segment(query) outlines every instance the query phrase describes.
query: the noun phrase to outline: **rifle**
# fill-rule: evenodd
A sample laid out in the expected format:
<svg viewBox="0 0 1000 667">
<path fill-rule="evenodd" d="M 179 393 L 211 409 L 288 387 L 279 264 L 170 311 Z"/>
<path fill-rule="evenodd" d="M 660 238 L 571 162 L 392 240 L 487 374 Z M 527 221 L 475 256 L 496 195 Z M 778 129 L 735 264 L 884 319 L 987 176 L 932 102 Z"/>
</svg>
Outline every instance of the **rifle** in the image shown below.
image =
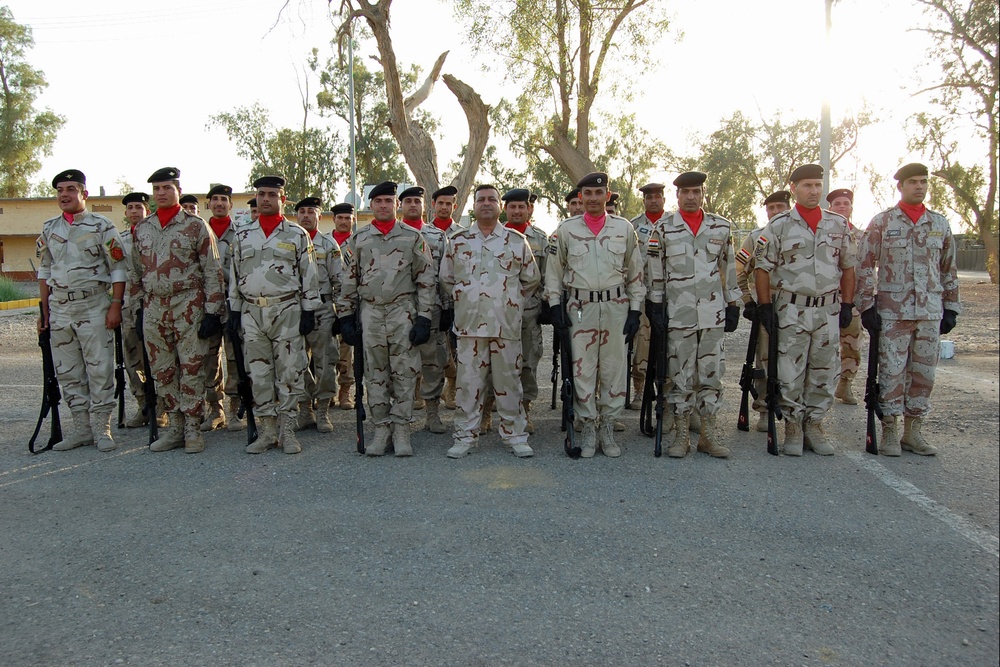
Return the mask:
<svg viewBox="0 0 1000 667">
<path fill-rule="evenodd" d="M 357 452 L 363 455 L 366 451 L 364 431 L 364 423 L 366 419 L 366 412 L 364 406 L 364 351 L 360 307 L 361 309 L 360 299 L 355 313 L 356 329 L 359 343 L 354 347 L 354 358 L 353 362 L 355 379 L 355 402 L 356 422 Z"/>
<path fill-rule="evenodd" d="M 148 421 L 149 435 L 148 445 L 158 439 L 157 407 L 158 401 L 156 393 L 156 388 L 152 373 L 144 337 L 140 339 L 142 349 L 145 379 L 144 386 L 145 402 L 143 408 L 143 413 Z"/>
<path fill-rule="evenodd" d="M 552 369 L 550 377 L 552 385 L 552 393 L 550 409 L 554 410 L 556 407 L 557 395 L 559 392 L 559 370 L 560 348 L 560 335 L 554 335 L 553 340 L 553 348 Z"/>
<path fill-rule="evenodd" d="M 867 411 L 866 450 L 869 454 L 878 455 L 877 418 L 880 422 L 883 417 L 883 412 L 879 404 L 880 392 L 880 387 L 878 379 L 878 362 L 880 338 L 880 331 L 870 331 L 870 343 L 868 361 L 868 376 L 866 381 L 865 398 L 865 404 Z"/>
<path fill-rule="evenodd" d="M 242 419 L 245 413 L 247 420 L 247 435 L 248 445 L 258 440 L 258 431 L 253 411 L 253 403 L 252 380 L 249 375 L 246 367 L 242 341 L 238 331 L 229 331 L 227 326 L 227 334 L 233 349 L 233 354 L 238 377 L 237 388 L 237 394 L 240 399 L 240 405 L 237 412 L 237 418 Z"/>
<path fill-rule="evenodd" d="M 739 384 L 742 391 L 737 428 L 742 431 L 749 431 L 749 395 L 756 400 L 760 395 L 754 385 L 758 375 L 755 366 L 756 350 L 759 342 L 760 324 L 755 311 L 751 323 L 748 347 L 745 362 L 742 368 Z"/>
<path fill-rule="evenodd" d="M 662 304 L 664 327 L 658 350 L 655 381 L 656 397 L 655 411 L 656 421 L 654 448 L 654 456 L 658 458 L 662 456 L 662 446 L 665 393 L 664 386 L 666 381 L 667 361 L 666 353 L 667 349 L 667 332 L 670 324 L 665 293 Z"/>
<path fill-rule="evenodd" d="M 647 437 L 655 436 L 655 430 L 652 419 L 653 413 L 653 405 L 656 398 L 655 380 L 657 373 L 659 350 L 661 343 L 658 336 L 654 336 L 651 327 L 651 336 L 648 351 L 643 392 L 640 409 L 640 418 L 639 422 L 640 432 Z"/>
<path fill-rule="evenodd" d="M 38 334 L 38 344 L 41 349 L 43 365 L 43 398 L 40 414 L 36 426 L 28 444 L 29 450 L 32 454 L 40 453 L 48 450 L 61 441 L 63 437 L 58 409 L 61 398 L 60 390 L 54 367 L 54 362 L 51 349 L 51 329 L 47 327 Z M 52 411 L 50 437 L 45 447 L 39 449 L 35 449 L 35 442 L 43 422 L 50 411 Z M 40 309 L 44 319 L 44 311 Z"/>
<path fill-rule="evenodd" d="M 634 352 L 634 336 L 627 346 L 626 383 L 626 391 L 625 404 L 627 408 L 631 403 L 631 374 Z"/>
<path fill-rule="evenodd" d="M 579 459 L 583 450 L 575 443 L 575 430 L 574 426 L 575 416 L 573 403 L 575 399 L 575 388 L 573 378 L 573 367 L 571 337 L 569 329 L 556 329 L 556 333 L 560 338 L 562 372 L 563 378 L 561 393 L 562 407 L 562 420 L 561 429 L 567 433 L 564 443 L 564 452 L 572 459 Z M 564 304 L 559 304 L 558 308 L 565 308 Z M 563 317 L 564 321 L 568 321 L 568 317 Z"/>
<path fill-rule="evenodd" d="M 778 455 L 776 419 L 783 419 L 779 403 L 780 399 L 780 386 L 778 376 L 778 328 L 775 316 L 775 322 L 771 332 L 769 332 L 768 349 L 767 382 L 767 393 L 766 400 L 768 411 L 767 452 L 772 455 Z"/>
<path fill-rule="evenodd" d="M 120 324 L 114 331 L 115 374 L 115 393 L 114 395 L 118 402 L 118 428 L 121 429 L 125 428 L 125 390 L 126 386 L 124 360 L 122 329 Z"/>
</svg>

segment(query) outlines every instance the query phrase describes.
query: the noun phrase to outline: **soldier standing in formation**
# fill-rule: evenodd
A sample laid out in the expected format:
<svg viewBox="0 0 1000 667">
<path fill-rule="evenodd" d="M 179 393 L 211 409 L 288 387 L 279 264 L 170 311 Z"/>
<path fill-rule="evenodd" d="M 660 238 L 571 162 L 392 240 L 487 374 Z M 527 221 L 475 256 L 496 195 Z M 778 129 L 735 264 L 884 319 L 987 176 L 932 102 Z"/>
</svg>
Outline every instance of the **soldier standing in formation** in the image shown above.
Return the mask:
<svg viewBox="0 0 1000 667">
<path fill-rule="evenodd" d="M 113 330 L 121 324 L 126 277 L 126 254 L 115 226 L 108 218 L 86 211 L 86 177 L 81 171 L 71 169 L 58 174 L 52 182 L 62 214 L 45 222 L 37 242 L 40 264 L 37 274 L 40 292 L 41 316 L 38 322 L 38 332 L 49 329 L 54 368 L 72 415 L 73 427 L 69 435 L 52 448 L 58 452 L 96 443 L 99 451 L 106 452 L 117 448 L 111 434 L 112 411 L 115 405 L 114 378 Z M 108 298 L 109 286 L 113 297 Z"/>
<path fill-rule="evenodd" d="M 143 308 L 137 322 L 137 330 L 144 341 L 157 388 L 169 417 L 169 428 L 149 446 L 153 452 L 161 452 L 183 446 L 187 453 L 202 452 L 205 447 L 200 428 L 204 415 L 205 378 L 204 366 L 210 338 L 221 331 L 225 304 L 223 271 L 215 239 L 208 226 L 202 219 L 181 209 L 179 198 L 181 193 L 178 168 L 166 167 L 156 171 L 149 178 L 158 209 L 135 226 L 131 267 L 130 295 Z"/>
<path fill-rule="evenodd" d="M 257 222 L 259 216 L 259 212 L 257 206 L 257 202 L 256 198 L 252 198 L 247 204 L 250 212 L 251 222 Z"/>
<path fill-rule="evenodd" d="M 453 217 L 457 206 L 456 198 L 458 193 L 457 187 L 449 185 L 436 190 L 432 195 L 432 207 L 434 214 L 433 226 L 448 235 L 460 227 L 454 223 Z M 456 364 L 453 334 L 449 333 L 446 328 L 442 327 L 446 335 L 446 348 L 448 357 L 445 369 L 445 383 L 442 395 L 442 401 L 445 408 L 451 410 L 456 409 Z"/>
<path fill-rule="evenodd" d="M 664 184 L 649 183 L 639 188 L 643 196 L 644 212 L 630 220 L 636 231 L 641 251 L 645 257 L 648 242 L 654 226 L 661 219 L 664 209 Z M 634 342 L 634 349 L 631 369 L 630 369 L 633 386 L 631 401 L 627 408 L 631 410 L 639 410 L 643 394 L 645 378 L 645 371 L 648 360 L 650 337 L 650 327 L 648 318 L 644 314 L 640 318 L 640 329 Z"/>
<path fill-rule="evenodd" d="M 474 193 L 475 225 L 459 230 L 450 237 L 440 273 L 442 285 L 454 304 L 454 326 L 457 338 L 458 375 L 454 443 L 447 453 L 449 458 L 460 458 L 477 444 L 485 396 L 495 394 L 500 420 L 500 436 L 517 457 L 530 457 L 534 452 L 527 443 L 527 421 L 522 398 L 522 320 L 530 296 L 536 292 L 541 278 L 531 247 L 523 235 L 499 224 L 500 202 L 498 190 L 490 185 L 480 185 Z"/>
<path fill-rule="evenodd" d="M 858 401 L 853 392 L 853 381 L 861 364 L 861 338 L 862 326 L 859 312 L 856 307 L 853 312 L 850 325 L 840 331 L 841 373 L 834 396 L 847 405 L 856 405 Z M 857 248 L 864 232 L 853 225 L 852 221 L 854 193 L 848 189 L 837 189 L 830 192 L 825 199 L 830 205 L 829 210 L 844 217 L 847 222 L 852 241 Z"/>
<path fill-rule="evenodd" d="M 832 386 L 840 369 L 839 349 L 840 330 L 851 323 L 855 288 L 855 249 L 845 218 L 819 208 L 823 185 L 823 168 L 811 163 L 795 169 L 790 176 L 791 192 L 796 199 L 795 208 L 772 218 L 758 239 L 755 254 L 755 281 L 759 300 L 758 313 L 762 325 L 771 335 L 778 334 L 778 376 L 781 387 L 781 407 L 785 422 L 784 453 L 789 456 L 801 456 L 804 444 L 819 455 L 832 455 L 835 451 L 822 430 L 822 420 L 833 402 Z"/>
<path fill-rule="evenodd" d="M 928 167 L 913 162 L 900 168 L 894 176 L 900 195 L 900 203 L 873 217 L 862 239 L 857 280 L 858 304 L 864 326 L 870 331 L 881 331 L 879 358 L 880 405 L 883 412 L 882 455 L 900 456 L 902 449 L 926 456 L 937 454 L 937 449 L 925 440 L 921 431 L 922 420 L 930 412 L 930 401 L 939 355 L 939 336 L 952 330 L 961 311 L 955 249 L 949 223 L 942 214 L 927 209 L 924 203 L 928 187 Z M 904 431 L 901 439 L 898 433 L 898 417 L 904 416 Z"/>
<path fill-rule="evenodd" d="M 627 378 L 626 346 L 638 331 L 645 290 L 642 280 L 642 259 L 635 231 L 628 220 L 606 213 L 605 204 L 609 197 L 607 174 L 596 172 L 587 175 L 578 184 L 585 209 L 585 214 L 564 220 L 550 237 L 545 278 L 545 294 L 550 305 L 553 324 L 557 331 L 569 331 L 571 335 L 575 390 L 574 405 L 577 419 L 582 423 L 582 457 L 594 457 L 598 443 L 597 430 L 600 426 L 600 445 L 605 456 L 616 457 L 622 453 L 613 436 L 614 423 L 623 411 Z"/>
<path fill-rule="evenodd" d="M 566 194 L 565 199 L 567 205 L 568 217 L 572 217 L 584 214 L 584 208 L 582 200 L 580 197 L 580 192 L 579 188 L 574 188 L 573 190 Z"/>
<path fill-rule="evenodd" d="M 200 217 L 199 201 L 196 195 L 182 195 L 178 201 L 179 204 L 183 210 L 191 215 Z"/>
<path fill-rule="evenodd" d="M 338 344 L 339 350 L 339 355 L 336 367 L 338 390 L 337 403 L 342 410 L 351 410 L 355 408 L 354 401 L 351 396 L 351 389 L 354 384 L 353 352 L 352 348 L 342 337 Z M 339 248 L 343 247 L 352 233 L 354 226 L 354 205 L 349 203 L 336 204 L 332 209 L 334 224 L 333 238 Z M 343 264 L 341 258 L 341 269 L 343 272 Z M 335 297 L 339 296 L 339 291 Z"/>
<path fill-rule="evenodd" d="M 410 433 L 416 377 L 420 370 L 420 357 L 417 347 L 430 339 L 432 310 L 434 306 L 437 281 L 433 261 L 420 233 L 408 225 L 396 224 L 396 183 L 384 181 L 369 192 L 373 221 L 350 237 L 343 251 L 345 269 L 342 290 L 336 308 L 342 315 L 341 331 L 344 339 L 356 347 L 355 353 L 363 353 L 370 411 L 375 430 L 373 441 L 366 447 L 366 454 L 379 457 L 385 453 L 391 438 L 396 456 L 411 456 Z"/>
</svg>

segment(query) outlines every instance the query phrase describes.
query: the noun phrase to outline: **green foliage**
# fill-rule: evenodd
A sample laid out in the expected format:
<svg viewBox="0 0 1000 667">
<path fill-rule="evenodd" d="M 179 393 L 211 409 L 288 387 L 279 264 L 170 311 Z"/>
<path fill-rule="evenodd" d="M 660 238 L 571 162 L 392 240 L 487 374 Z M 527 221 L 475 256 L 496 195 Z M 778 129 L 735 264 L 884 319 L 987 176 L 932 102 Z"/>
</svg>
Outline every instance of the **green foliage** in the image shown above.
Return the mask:
<svg viewBox="0 0 1000 667">
<path fill-rule="evenodd" d="M 0 302 L 14 301 L 29 298 L 29 295 L 13 281 L 5 276 L 0 276 Z"/>
<path fill-rule="evenodd" d="M 35 106 L 36 98 L 47 85 L 43 72 L 29 66 L 24 55 L 35 45 L 30 27 L 16 23 L 8 7 L 0 5 L 0 82 L 2 86 L 0 106 L 0 197 L 22 197 L 30 195 L 32 187 L 31 178 L 41 167 L 40 156 L 50 155 L 57 133 L 65 122 L 65 118 L 48 109 L 38 110 Z"/>
</svg>

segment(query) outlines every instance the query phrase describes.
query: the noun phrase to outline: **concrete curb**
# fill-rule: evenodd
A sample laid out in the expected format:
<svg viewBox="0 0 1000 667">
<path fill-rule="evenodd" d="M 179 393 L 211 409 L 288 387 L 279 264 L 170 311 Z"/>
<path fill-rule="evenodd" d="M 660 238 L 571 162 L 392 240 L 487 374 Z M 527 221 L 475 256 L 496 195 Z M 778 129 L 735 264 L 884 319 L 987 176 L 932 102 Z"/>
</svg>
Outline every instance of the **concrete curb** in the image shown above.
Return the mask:
<svg viewBox="0 0 1000 667">
<path fill-rule="evenodd" d="M 11 310 L 31 307 L 35 307 L 39 304 L 40 300 L 39 298 L 32 298 L 30 299 L 23 299 L 4 302 L 0 302 L 0 310 Z"/>
</svg>

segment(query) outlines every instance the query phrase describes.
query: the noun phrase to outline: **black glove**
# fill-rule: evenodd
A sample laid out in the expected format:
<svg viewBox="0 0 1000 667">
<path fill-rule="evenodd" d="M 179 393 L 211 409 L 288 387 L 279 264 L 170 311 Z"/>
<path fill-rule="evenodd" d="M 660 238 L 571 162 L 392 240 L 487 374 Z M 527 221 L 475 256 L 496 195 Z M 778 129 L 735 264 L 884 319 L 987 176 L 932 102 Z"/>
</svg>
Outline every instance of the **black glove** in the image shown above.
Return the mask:
<svg viewBox="0 0 1000 667">
<path fill-rule="evenodd" d="M 143 329 L 144 325 L 144 309 L 141 308 L 137 310 L 135 320 L 135 329 L 137 336 L 138 340 L 143 341 L 144 339 L 144 333 Z"/>
<path fill-rule="evenodd" d="M 736 331 L 740 316 L 740 308 L 736 305 L 727 305 L 725 308 L 725 315 L 724 332 L 728 333 Z"/>
<path fill-rule="evenodd" d="M 315 315 L 314 311 L 304 311 L 301 312 L 300 318 L 299 331 L 300 335 L 306 336 L 314 330 L 316 325 Z"/>
<path fill-rule="evenodd" d="M 409 333 L 409 341 L 415 346 L 423 345 L 430 340 L 431 328 L 431 320 L 423 316 L 417 316 L 414 324 Z"/>
<path fill-rule="evenodd" d="M 441 332 L 449 332 L 454 324 L 454 308 L 443 309 L 440 314 L 439 325 L 438 330 Z"/>
<path fill-rule="evenodd" d="M 953 330 L 957 323 L 957 312 L 949 309 L 945 309 L 941 321 L 939 330 L 941 334 L 948 334 Z"/>
<path fill-rule="evenodd" d="M 241 333 L 241 323 L 242 313 L 239 311 L 230 311 L 226 325 L 228 333 L 233 336 L 239 336 Z"/>
<path fill-rule="evenodd" d="M 540 304 L 537 321 L 539 325 L 552 325 L 551 310 L 547 302 L 542 301 Z"/>
<path fill-rule="evenodd" d="M 356 347 L 361 344 L 361 339 L 358 333 L 357 324 L 355 315 L 350 315 L 339 318 L 342 340 L 349 345 Z"/>
<path fill-rule="evenodd" d="M 853 314 L 854 303 L 841 303 L 841 308 L 839 316 L 839 328 L 844 329 L 851 325 Z"/>
<path fill-rule="evenodd" d="M 658 304 L 647 300 L 645 303 L 645 309 L 648 320 L 649 318 L 651 329 L 659 336 L 661 337 L 666 328 L 666 321 L 664 315 L 663 304 Z"/>
<path fill-rule="evenodd" d="M 220 314 L 206 314 L 201 322 L 198 332 L 198 338 L 203 339 L 209 339 L 223 331 L 223 327 Z"/>
<path fill-rule="evenodd" d="M 331 331 L 331 338 L 335 337 L 341 333 L 341 321 L 339 317 L 334 317 L 334 320 L 332 324 Z"/>
<path fill-rule="evenodd" d="M 552 324 L 555 330 L 560 331 L 566 331 L 569 327 L 569 321 L 562 303 L 557 305 L 550 307 L 550 315 Z"/>
<path fill-rule="evenodd" d="M 755 301 L 751 300 L 745 304 L 742 312 L 742 316 L 746 319 L 752 321 L 755 316 L 757 305 Z"/>
<path fill-rule="evenodd" d="M 772 303 L 767 303 L 763 304 L 759 304 L 756 309 L 759 322 L 764 327 L 765 331 L 769 334 L 773 333 L 777 323 Z"/>
<path fill-rule="evenodd" d="M 862 326 L 871 333 L 872 332 L 880 332 L 882 329 L 882 319 L 878 313 L 876 307 L 873 306 L 861 314 L 861 318 Z"/>
<path fill-rule="evenodd" d="M 625 324 L 623 329 L 626 345 L 631 344 L 635 336 L 638 332 L 640 328 L 640 311 L 636 310 L 629 310 Z"/>
</svg>

